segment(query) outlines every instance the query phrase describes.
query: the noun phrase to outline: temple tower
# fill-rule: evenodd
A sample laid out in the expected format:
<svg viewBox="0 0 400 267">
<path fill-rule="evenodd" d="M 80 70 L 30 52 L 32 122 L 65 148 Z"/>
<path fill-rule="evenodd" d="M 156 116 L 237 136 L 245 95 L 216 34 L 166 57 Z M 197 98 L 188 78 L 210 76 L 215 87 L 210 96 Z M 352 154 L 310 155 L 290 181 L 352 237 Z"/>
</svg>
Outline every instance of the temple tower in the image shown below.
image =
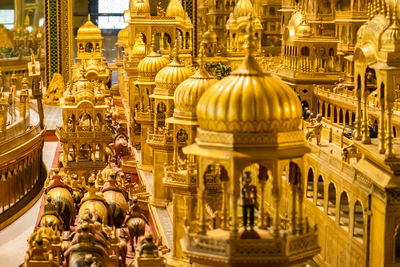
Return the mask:
<svg viewBox="0 0 400 267">
<path fill-rule="evenodd" d="M 260 266 L 275 265 L 278 261 L 280 266 L 298 266 L 304 264 L 319 252 L 316 233 L 311 229 L 304 227 L 303 208 L 304 177 L 302 179 L 303 157 L 308 151 L 301 128 L 302 110 L 297 96 L 290 87 L 263 72 L 252 55 L 256 47 L 250 20 L 246 40 L 247 52 L 242 64 L 229 76 L 216 83 L 202 95 L 197 105 L 197 114 L 200 126 L 195 144 L 183 148 L 184 153 L 190 156 L 195 155 L 200 159 L 197 172 L 199 196 L 197 204 L 199 220 L 188 225 L 185 237 L 181 242 L 184 250 L 192 263 L 208 266 Z M 291 184 L 293 205 L 290 225 L 290 229 L 282 230 L 280 209 L 281 191 L 284 184 Z M 209 209 L 214 206 L 216 201 L 222 203 L 213 213 L 217 212 L 220 219 L 214 225 L 210 223 Z M 216 183 L 223 189 L 218 197 L 209 198 L 209 192 L 215 189 Z M 272 195 L 270 214 L 266 214 L 265 197 Z M 283 178 L 283 166 L 290 164 L 289 180 Z M 253 211 L 260 202 L 258 216 Z M 272 185 L 267 191 L 266 183 Z M 267 217 L 272 218 L 272 223 L 268 222 Z M 256 171 L 251 173 L 252 165 Z M 243 211 L 243 217 L 238 213 Z M 242 207 L 238 207 L 241 200 Z"/>
<path fill-rule="evenodd" d="M 154 127 L 149 133 L 147 142 L 153 149 L 153 178 L 154 182 L 153 203 L 163 205 L 167 204 L 168 196 L 167 191 L 163 184 L 164 170 L 164 165 L 159 163 L 169 164 L 168 163 L 172 162 L 173 150 L 173 139 L 171 135 L 172 126 L 166 122 L 166 119 L 172 116 L 174 109 L 174 95 L 176 87 L 193 74 L 190 68 L 186 67 L 181 61 L 179 57 L 179 47 L 178 40 L 176 40 L 173 52 L 173 61 L 158 72 L 155 78 L 155 85 L 154 93 L 149 97 L 155 100 L 153 101 L 154 119 Z"/>
<path fill-rule="evenodd" d="M 141 130 L 140 148 L 141 154 L 141 163 L 139 168 L 146 171 L 151 171 L 153 167 L 153 153 L 152 149 L 147 142 L 148 132 L 153 129 L 153 122 L 154 118 L 153 103 L 154 100 L 149 97 L 153 94 L 155 86 L 155 78 L 158 72 L 169 63 L 168 59 L 155 51 L 155 40 L 153 36 L 152 45 L 148 55 L 138 63 L 138 74 L 137 85 L 139 89 L 139 98 L 140 96 L 139 106 L 135 110 L 135 119 L 138 124 L 140 124 Z"/>
<path fill-rule="evenodd" d="M 173 238 L 172 259 L 181 261 L 187 259 L 182 250 L 180 242 L 185 233 L 184 224 L 186 220 L 190 221 L 196 218 L 197 183 L 196 170 L 197 161 L 195 157 L 188 157 L 183 153 L 182 148 L 188 145 L 195 143 L 195 139 L 198 126 L 196 108 L 198 101 L 202 95 L 216 80 L 210 76 L 204 68 L 203 58 L 205 53 L 203 44 L 201 44 L 198 61 L 199 67 L 195 74 L 191 76 L 180 84 L 176 89 L 174 95 L 174 103 L 175 109 L 172 117 L 168 118 L 166 122 L 172 125 L 173 130 L 172 134 L 173 140 L 173 159 L 165 169 L 164 184 L 169 190 L 172 196 L 173 214 Z"/>
<path fill-rule="evenodd" d="M 109 107 L 105 101 L 105 97 L 102 93 L 99 87 L 88 81 L 84 76 L 85 70 L 81 68 L 78 80 L 70 87 L 65 92 L 63 97 L 60 102 L 62 113 L 63 125 L 57 127 L 56 134 L 63 146 L 62 155 L 62 161 L 65 172 L 75 173 L 79 175 L 85 175 L 90 173 L 94 170 L 98 171 L 104 169 L 108 161 L 110 161 L 112 156 L 112 151 L 108 144 L 113 142 L 112 132 L 109 126 L 106 122 L 106 114 Z"/>
</svg>

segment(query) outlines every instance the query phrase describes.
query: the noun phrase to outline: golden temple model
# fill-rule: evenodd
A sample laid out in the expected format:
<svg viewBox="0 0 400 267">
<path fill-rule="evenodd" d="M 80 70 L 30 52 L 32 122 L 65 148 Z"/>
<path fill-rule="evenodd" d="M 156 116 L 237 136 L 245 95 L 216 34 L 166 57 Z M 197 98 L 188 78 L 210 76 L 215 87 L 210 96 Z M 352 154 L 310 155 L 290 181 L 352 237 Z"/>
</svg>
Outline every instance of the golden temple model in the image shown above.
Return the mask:
<svg viewBox="0 0 400 267">
<path fill-rule="evenodd" d="M 72 20 L 77 18 L 72 0 L 33 2 L 34 11 L 28 11 L 28 3 L 16 1 L 15 26 L 12 31 L 0 24 L 0 229 L 6 227 L 41 198 L 41 207 L 33 230 L 28 240 L 23 266 L 168 266 L 172 267 L 301 266 L 398 266 L 400 262 L 400 162 L 398 134 L 400 130 L 400 2 L 393 0 L 236 0 L 167 1 L 129 0 L 129 9 L 122 14 L 125 25 L 113 39 L 96 24 L 104 14 L 96 13 L 89 2 L 73 44 Z M 47 175 L 43 162 L 44 142 L 56 137 L 61 144 Z M 60 110 L 60 123 L 53 135 L 46 120 L 56 114 L 48 111 Z M 115 58 L 107 58 L 110 40 L 115 47 Z M 39 25 L 40 10 L 46 10 L 44 26 Z M 76 47 L 75 66 L 72 57 L 72 47 Z"/>
</svg>

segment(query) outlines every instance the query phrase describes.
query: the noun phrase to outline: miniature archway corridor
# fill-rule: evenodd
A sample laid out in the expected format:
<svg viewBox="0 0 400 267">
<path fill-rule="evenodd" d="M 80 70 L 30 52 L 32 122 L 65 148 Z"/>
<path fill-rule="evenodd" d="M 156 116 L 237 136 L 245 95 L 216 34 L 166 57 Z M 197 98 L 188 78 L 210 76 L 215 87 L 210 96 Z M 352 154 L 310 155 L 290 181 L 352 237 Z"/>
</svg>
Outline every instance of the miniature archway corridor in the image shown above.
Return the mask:
<svg viewBox="0 0 400 267">
<path fill-rule="evenodd" d="M 305 72 L 336 72 L 336 64 L 337 60 L 336 49 L 332 47 L 321 47 L 317 45 L 305 46 L 303 42 L 294 42 L 288 39 L 283 39 L 284 42 L 282 46 L 283 62 L 283 68 L 286 69 L 298 72 L 298 71 Z M 283 34 L 289 36 L 289 31 L 290 30 L 286 29 L 287 33 Z"/>
<path fill-rule="evenodd" d="M 67 162 L 74 162 L 77 164 L 87 161 L 98 162 L 105 162 L 109 156 L 108 154 L 111 149 L 107 146 L 103 144 L 94 142 L 77 143 L 72 145 L 65 144 L 64 142 L 63 147 L 63 162 L 64 166 L 67 165 Z"/>
<path fill-rule="evenodd" d="M 363 47 L 356 49 L 354 54 L 355 66 L 355 75 L 356 79 L 355 88 L 358 99 L 357 112 L 357 121 L 356 126 L 357 134 L 356 138 L 366 144 L 371 143 L 370 131 L 372 126 L 378 129 L 371 129 L 378 132 L 379 148 L 378 146 L 379 153 L 383 154 L 385 153 L 386 158 L 390 158 L 394 156 L 393 145 L 393 129 L 392 116 L 395 97 L 394 95 L 399 83 L 398 75 L 396 70 L 391 71 L 387 69 L 375 69 L 370 65 L 377 61 L 377 58 L 371 56 L 367 57 L 364 53 Z M 375 103 L 379 110 L 379 118 L 376 126 L 370 124 L 369 119 L 369 112 L 370 106 L 369 99 L 371 95 L 375 97 L 377 103 Z"/>
<path fill-rule="evenodd" d="M 303 232 L 303 201 L 304 195 L 301 169 L 297 162 L 290 161 L 288 175 L 286 180 L 282 179 L 283 169 L 273 169 L 278 167 L 270 162 L 257 162 L 240 165 L 233 175 L 231 171 L 229 162 L 214 161 L 207 159 L 209 163 L 200 168 L 199 177 L 199 199 L 198 204 L 200 233 L 204 234 L 212 229 L 209 229 L 209 220 L 210 214 L 209 209 L 208 198 L 211 192 L 217 192 L 220 187 L 221 192 L 220 205 L 214 196 L 214 207 L 221 210 L 213 210 L 213 214 L 219 213 L 222 220 L 213 224 L 214 229 L 220 229 L 228 231 L 233 235 L 239 235 L 239 229 L 258 232 L 254 229 L 257 225 L 259 229 L 270 229 L 274 235 L 279 235 L 280 228 L 282 229 L 280 209 L 280 190 L 276 190 L 276 187 L 281 187 L 282 180 L 286 182 L 286 187 L 290 188 L 291 192 L 291 211 L 290 220 L 288 228 L 294 234 Z M 274 203 L 273 210 L 268 213 L 264 202 Z M 273 177 L 274 172 L 277 176 Z"/>
<path fill-rule="evenodd" d="M 334 104 L 328 102 L 322 99 L 318 99 L 317 102 L 317 113 L 321 115 L 324 119 L 331 122 L 344 127 L 353 125 L 355 121 L 356 113 L 355 111 L 344 107 L 338 106 Z M 333 114 L 333 116 L 330 115 Z"/>
<path fill-rule="evenodd" d="M 354 239 L 363 244 L 365 238 L 366 224 L 366 214 L 363 205 L 365 205 L 357 196 L 351 195 L 353 192 L 340 189 L 340 185 L 337 185 L 334 181 L 327 179 L 321 174 L 315 174 L 311 166 L 308 171 L 307 185 L 305 189 L 306 198 L 315 205 L 315 208 L 323 211 L 331 220 L 336 222 L 337 226 L 349 232 L 352 231 L 351 234 Z M 314 186 L 314 177 L 318 177 L 315 184 Z M 323 194 L 322 192 L 327 192 L 327 194 Z M 313 194 L 318 191 L 317 195 Z"/>
</svg>

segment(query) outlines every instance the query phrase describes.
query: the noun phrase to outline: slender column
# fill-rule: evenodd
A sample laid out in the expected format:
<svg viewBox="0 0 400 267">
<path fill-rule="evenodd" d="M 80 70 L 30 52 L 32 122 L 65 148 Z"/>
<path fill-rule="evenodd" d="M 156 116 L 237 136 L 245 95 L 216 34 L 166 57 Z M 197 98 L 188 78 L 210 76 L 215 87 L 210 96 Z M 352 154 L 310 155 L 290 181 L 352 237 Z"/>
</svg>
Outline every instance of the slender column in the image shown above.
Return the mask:
<svg viewBox="0 0 400 267">
<path fill-rule="evenodd" d="M 266 181 L 263 180 L 261 181 L 260 182 L 261 195 L 260 200 L 260 218 L 259 227 L 261 228 L 265 228 L 265 209 L 264 204 L 265 200 L 264 199 L 265 191 L 265 187 Z"/>
<path fill-rule="evenodd" d="M 296 233 L 296 228 L 297 224 L 296 219 L 296 207 L 297 203 L 296 201 L 297 195 L 296 191 L 297 186 L 295 184 L 291 184 L 292 196 L 292 211 L 291 220 L 292 234 L 295 235 Z"/>
<path fill-rule="evenodd" d="M 362 99 L 363 109 L 363 113 L 362 126 L 363 130 L 362 135 L 362 140 L 364 144 L 368 144 L 371 142 L 370 140 L 368 124 L 368 103 L 366 93 L 364 90 L 364 95 Z"/>
<path fill-rule="evenodd" d="M 229 229 L 228 228 L 228 213 L 227 204 L 228 204 L 227 183 L 228 182 L 224 181 L 222 183 L 222 214 L 223 216 L 222 227 L 225 230 Z"/>
<path fill-rule="evenodd" d="M 387 125 L 386 134 L 386 158 L 392 158 L 396 155 L 394 155 L 393 142 L 393 134 L 392 115 L 392 109 L 393 103 L 387 103 L 386 108 Z"/>
<path fill-rule="evenodd" d="M 378 133 L 379 135 L 379 145 L 378 149 L 381 154 L 385 153 L 385 117 L 384 100 L 382 95 L 380 98 L 379 105 L 380 103 L 379 125 Z"/>
<path fill-rule="evenodd" d="M 353 112 L 352 111 L 348 111 L 349 117 L 349 125 L 352 125 L 352 118 Z"/>
<path fill-rule="evenodd" d="M 329 106 L 326 102 L 325 109 L 325 117 L 327 120 L 328 116 L 328 108 Z"/>
<path fill-rule="evenodd" d="M 154 134 L 157 134 L 158 130 L 158 120 L 157 116 L 158 116 L 157 108 L 155 108 L 154 113 Z"/>
<path fill-rule="evenodd" d="M 200 228 L 200 234 L 206 234 L 206 224 L 205 205 L 205 194 L 206 192 L 204 186 L 202 186 L 199 191 L 199 210 Z M 201 183 L 203 179 L 201 177 Z"/>
<path fill-rule="evenodd" d="M 303 205 L 304 195 L 304 191 L 301 186 L 299 186 L 297 187 L 298 193 L 298 202 L 299 206 L 298 208 L 297 227 L 297 233 L 301 235 L 301 233 L 302 235 L 304 230 L 303 215 Z M 301 181 L 301 178 L 300 179 Z"/>
<path fill-rule="evenodd" d="M 272 177 L 273 181 L 272 193 L 273 199 L 273 206 L 274 210 L 273 221 L 273 234 L 276 238 L 277 237 L 279 236 L 280 226 L 280 216 L 279 211 L 280 193 L 279 182 L 279 178 L 277 174 L 277 166 L 273 166 L 273 173 Z"/>
<path fill-rule="evenodd" d="M 361 132 L 361 124 L 362 118 L 361 120 L 362 115 L 361 100 L 361 94 L 360 92 L 361 88 L 356 88 L 357 100 L 357 106 L 355 124 L 355 139 L 357 140 L 361 140 L 362 137 Z"/>
<path fill-rule="evenodd" d="M 238 196 L 240 195 L 239 190 L 239 182 L 241 178 L 241 172 L 236 170 L 235 169 L 235 173 L 231 176 L 235 178 L 234 179 L 229 181 L 230 183 L 231 188 L 230 193 L 230 199 L 232 215 L 232 221 L 230 235 L 232 238 L 236 238 L 238 234 L 238 226 L 239 228 L 238 219 Z"/>
</svg>

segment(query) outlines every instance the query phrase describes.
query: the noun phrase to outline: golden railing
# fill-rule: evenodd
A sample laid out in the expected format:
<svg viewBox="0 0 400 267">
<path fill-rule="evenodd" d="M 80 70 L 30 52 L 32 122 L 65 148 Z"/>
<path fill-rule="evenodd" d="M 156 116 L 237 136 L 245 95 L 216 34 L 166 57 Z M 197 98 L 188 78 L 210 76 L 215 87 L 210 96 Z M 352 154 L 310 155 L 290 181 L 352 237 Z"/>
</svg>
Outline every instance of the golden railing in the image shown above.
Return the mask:
<svg viewBox="0 0 400 267">
<path fill-rule="evenodd" d="M 44 130 L 40 129 L 39 119 L 34 119 L 35 125 L 6 139 L 3 139 L 0 143 L 0 230 L 16 219 L 26 211 L 33 204 L 33 200 L 37 198 L 43 187 L 44 182 L 46 178 L 46 170 L 42 160 L 42 152 L 44 140 Z M 36 113 L 31 110 L 33 117 L 39 117 Z"/>
</svg>

